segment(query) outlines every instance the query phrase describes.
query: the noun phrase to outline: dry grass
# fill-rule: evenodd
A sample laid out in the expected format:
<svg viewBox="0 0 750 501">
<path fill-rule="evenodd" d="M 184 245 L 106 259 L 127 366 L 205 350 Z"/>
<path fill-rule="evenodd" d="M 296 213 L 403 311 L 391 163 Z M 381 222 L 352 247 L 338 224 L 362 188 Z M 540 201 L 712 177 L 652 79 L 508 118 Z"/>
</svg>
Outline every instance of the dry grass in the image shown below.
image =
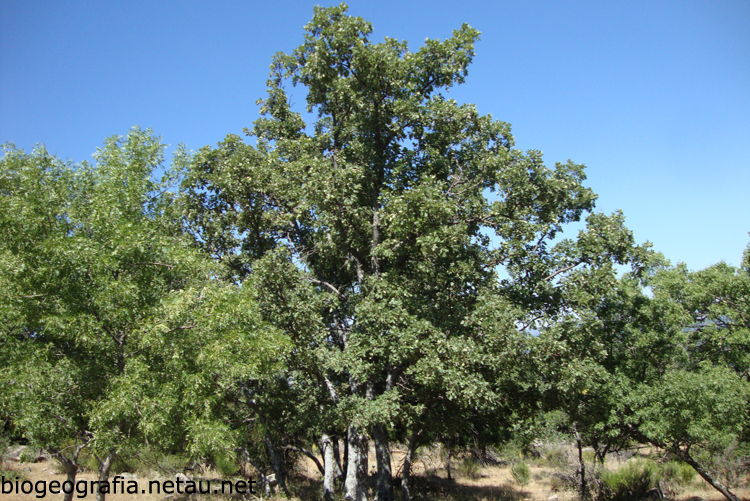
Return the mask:
<svg viewBox="0 0 750 501">
<path fill-rule="evenodd" d="M 414 466 L 414 494 L 417 501 L 546 501 L 550 499 L 569 501 L 576 499 L 575 492 L 554 490 L 554 475 L 556 469 L 545 465 L 540 461 L 530 463 L 531 481 L 528 486 L 520 487 L 514 482 L 509 465 L 481 466 L 471 478 L 461 475 L 459 466 L 461 457 L 452 461 L 452 478 L 448 478 L 445 459 L 439 451 L 432 450 L 423 453 Z M 321 499 L 322 484 L 319 473 L 312 463 L 301 462 L 289 481 L 293 493 L 288 499 L 275 496 L 272 500 L 304 501 Z M 53 462 L 46 461 L 38 463 L 6 463 L 3 469 L 12 471 L 33 483 L 44 480 L 48 486 L 53 479 L 61 483 L 67 478 L 58 472 Z M 723 497 L 699 478 L 672 500 L 677 501 L 723 501 Z M 164 494 L 110 494 L 106 498 L 111 501 L 161 501 L 168 497 Z M 39 499 L 36 492 L 28 494 L 0 494 L 0 501 L 20 501 Z M 214 501 L 231 497 L 218 495 L 190 496 L 191 501 Z M 393 451 L 394 472 L 399 472 L 403 459 L 403 452 L 397 449 Z M 741 499 L 750 500 L 750 489 L 739 489 L 737 493 Z M 136 477 L 140 489 L 155 477 Z M 81 473 L 77 479 L 90 481 L 95 479 L 94 473 Z M 62 499 L 62 494 L 54 495 L 47 493 L 44 499 Z M 617 460 L 612 460 L 606 467 L 617 468 Z M 85 499 L 94 499 L 93 495 L 89 493 Z M 174 496 L 168 499 L 175 500 L 180 496 Z M 244 499 L 255 499 L 249 495 Z M 217 475 L 207 474 L 211 478 Z M 236 496 L 231 499 L 240 499 Z"/>
</svg>

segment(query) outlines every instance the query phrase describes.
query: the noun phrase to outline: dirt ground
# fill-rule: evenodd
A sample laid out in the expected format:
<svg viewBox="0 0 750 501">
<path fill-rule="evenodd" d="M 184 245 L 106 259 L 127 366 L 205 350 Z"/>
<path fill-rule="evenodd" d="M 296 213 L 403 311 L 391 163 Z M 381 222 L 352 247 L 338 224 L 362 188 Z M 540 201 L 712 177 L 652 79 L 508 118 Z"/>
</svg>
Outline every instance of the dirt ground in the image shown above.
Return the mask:
<svg viewBox="0 0 750 501">
<path fill-rule="evenodd" d="M 424 495 L 418 500 L 535 501 L 571 501 L 576 499 L 575 493 L 568 491 L 557 491 L 552 488 L 553 469 L 530 464 L 532 482 L 522 487 L 515 482 L 508 466 L 492 466 L 480 467 L 469 477 L 458 460 L 452 462 L 452 479 L 448 479 L 444 458 L 424 453 L 414 464 L 415 492 Z M 0 501 L 22 501 L 38 499 L 62 499 L 63 495 L 49 492 L 51 482 L 56 481 L 61 485 L 66 479 L 65 474 L 60 474 L 54 462 L 45 460 L 37 463 L 21 463 L 6 461 L 2 468 L 7 472 L 12 472 L 12 478 L 5 477 L 5 494 L 0 493 Z M 159 493 L 148 493 L 148 482 L 157 478 L 126 476 L 116 493 L 107 494 L 107 499 L 111 501 L 128 501 L 139 500 L 150 501 L 175 500 L 183 498 L 175 494 Z M 295 495 L 287 499 L 296 500 L 319 499 L 321 487 L 320 475 L 312 461 L 300 461 L 291 481 Z M 690 487 L 671 499 L 675 501 L 724 501 L 724 497 L 697 478 Z M 403 460 L 403 453 L 395 449 L 393 456 L 394 474 L 400 474 Z M 119 492 L 131 481 L 137 482 L 139 491 L 136 495 Z M 76 479 L 89 482 L 97 479 L 93 473 L 81 473 Z M 94 499 L 94 495 L 88 489 L 85 494 L 76 492 L 73 499 Z M 226 498 L 222 496 L 192 496 L 188 498 L 197 501 Z M 744 500 L 750 501 L 750 489 L 741 489 L 735 492 Z M 24 485 L 29 494 L 15 493 L 16 487 L 21 490 L 23 480 L 30 481 Z M 259 493 L 257 497 L 245 496 L 245 499 L 263 499 Z M 7 494 L 9 486 L 13 488 L 13 493 Z M 161 482 L 174 479 L 160 478 Z M 16 485 L 15 476 L 21 479 Z M 371 460 L 371 472 L 375 471 Z"/>
</svg>

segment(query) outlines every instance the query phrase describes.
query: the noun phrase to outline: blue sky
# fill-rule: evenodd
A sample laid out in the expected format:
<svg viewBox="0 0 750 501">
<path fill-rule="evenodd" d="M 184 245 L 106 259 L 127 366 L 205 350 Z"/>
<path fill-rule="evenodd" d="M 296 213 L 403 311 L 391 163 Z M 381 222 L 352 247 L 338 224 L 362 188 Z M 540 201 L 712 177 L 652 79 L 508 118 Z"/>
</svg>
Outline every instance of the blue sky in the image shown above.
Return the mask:
<svg viewBox="0 0 750 501">
<path fill-rule="evenodd" d="M 375 42 L 386 36 L 406 40 L 414 51 L 428 38 L 446 38 L 465 21 L 483 33 L 466 84 L 449 92 L 458 101 L 475 103 L 480 111 L 511 124 L 518 148 L 542 150 L 549 165 L 570 160 L 588 165 L 588 185 L 600 195 L 597 208 L 607 213 L 622 208 L 638 242 L 647 240 L 674 262 L 683 261 L 696 270 L 722 260 L 738 266 L 750 229 L 750 4 L 747 0 L 615 2 L 571 1 L 418 1 L 350 1 L 350 13 L 373 22 Z M 51 153 L 75 161 L 87 160 L 108 135 L 125 134 L 134 125 L 151 128 L 173 147 L 181 142 L 193 150 L 219 141 L 228 133 L 239 133 L 259 116 L 255 100 L 264 97 L 269 63 L 275 51 L 288 52 L 300 44 L 315 1 L 75 1 L 0 0 L 0 140 L 28 150 L 43 142 Z M 305 102 L 302 89 L 291 92 L 298 104 Z"/>
</svg>

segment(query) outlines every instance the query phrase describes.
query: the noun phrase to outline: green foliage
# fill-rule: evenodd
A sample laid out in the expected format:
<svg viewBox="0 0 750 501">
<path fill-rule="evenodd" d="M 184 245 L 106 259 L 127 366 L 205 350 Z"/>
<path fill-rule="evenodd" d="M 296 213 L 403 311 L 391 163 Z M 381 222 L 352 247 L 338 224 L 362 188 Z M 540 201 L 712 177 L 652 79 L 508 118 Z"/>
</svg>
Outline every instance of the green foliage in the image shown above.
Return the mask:
<svg viewBox="0 0 750 501">
<path fill-rule="evenodd" d="M 710 444 L 721 447 L 729 445 L 748 422 L 747 405 L 750 398 L 750 385 L 729 368 L 704 365 L 699 372 L 691 372 L 680 370 L 669 372 L 654 385 L 643 389 L 638 395 L 640 407 L 638 415 L 643 422 L 641 429 L 645 435 L 660 443 L 687 443 L 705 446 Z"/>
<path fill-rule="evenodd" d="M 344 437 L 349 430 L 381 430 L 400 439 L 419 431 L 421 443 L 442 443 L 450 450 L 513 438 L 518 448 L 505 456 L 519 461 L 534 437 L 559 443 L 571 430 L 595 451 L 586 463 L 640 440 L 659 447 L 736 485 L 735 466 L 750 437 L 750 246 L 739 269 L 722 263 L 694 273 L 635 243 L 621 213 L 594 213 L 596 194 L 585 186 L 584 166 L 570 162 L 547 167 L 539 151 L 517 151 L 509 125 L 444 96 L 451 87 L 464 83 L 480 32 L 464 24 L 445 40 L 429 40 L 417 51 L 394 39 L 372 42 L 372 26 L 342 6 L 316 9 L 299 48 L 275 55 L 260 117 L 247 132 L 250 142 L 233 135 L 191 156 L 181 147 L 163 179 L 164 144 L 151 131 L 135 128 L 125 137 L 108 138 L 92 164 L 66 164 L 39 147 L 29 154 L 6 144 L 0 173 L 0 420 L 61 460 L 87 462 L 93 455 L 132 454 L 147 442 L 157 457 L 214 459 L 225 474 L 237 466 L 229 459 L 241 445 L 264 466 L 272 463 L 273 447 L 306 445 L 324 432 Z M 651 465 L 635 463 L 607 481 L 613 496 L 633 495 L 651 480 Z M 313 123 L 307 124 L 288 96 L 288 86 L 300 87 Z M 528 482 L 528 465 L 517 461 L 512 472 L 521 486 Z M 569 463 L 566 455 L 548 449 L 546 462 Z M 685 478 L 684 466 L 669 466 L 668 478 Z M 570 223 L 586 223 L 576 236 L 563 234 Z M 465 459 L 460 468 L 472 475 L 476 465 Z M 631 264 L 630 272 L 617 276 L 622 264 Z"/>
<path fill-rule="evenodd" d="M 472 456 L 468 456 L 463 458 L 458 468 L 459 472 L 463 477 L 475 480 L 481 477 L 481 463 L 477 459 Z"/>
<path fill-rule="evenodd" d="M 662 477 L 668 489 L 674 492 L 691 484 L 696 476 L 695 470 L 689 465 L 680 461 L 666 461 L 661 467 L 661 471 Z"/>
<path fill-rule="evenodd" d="M 0 336 L 0 398 L 15 427 L 37 446 L 81 467 L 110 454 L 133 454 L 145 440 L 157 449 L 205 458 L 235 448 L 241 435 L 231 421 L 225 398 L 236 389 L 238 379 L 254 378 L 275 366 L 275 349 L 285 341 L 263 324 L 252 289 L 217 281 L 214 264 L 191 246 L 183 231 L 173 192 L 174 173 L 168 172 L 160 182 L 153 177 L 163 166 L 163 144 L 150 132 L 135 128 L 125 137 L 113 137 L 95 154 L 96 164 L 68 165 L 39 149 L 28 155 L 9 146 L 0 164 L 0 263 L 0 283 L 7 285 L 0 293 L 0 316 L 4 321 Z M 178 149 L 174 162 L 187 162 L 188 154 Z"/>
<path fill-rule="evenodd" d="M 236 475 L 240 469 L 240 467 L 236 459 L 228 455 L 221 455 L 214 458 L 214 464 L 216 469 L 222 476 L 227 477 L 232 477 Z"/>
<path fill-rule="evenodd" d="M 600 473 L 604 486 L 600 499 L 608 501 L 636 501 L 645 498 L 648 491 L 657 486 L 661 476 L 658 465 L 652 461 L 645 459 L 630 460 L 615 471 L 604 470 Z"/>
<path fill-rule="evenodd" d="M 531 475 L 529 466 L 523 461 L 515 462 L 511 467 L 511 474 L 516 483 L 520 486 L 528 485 L 531 479 Z"/>
<path fill-rule="evenodd" d="M 550 466 L 556 469 L 561 470 L 567 467 L 571 461 L 571 455 L 568 447 L 562 444 L 559 444 L 548 448 L 544 454 L 544 461 Z"/>
<path fill-rule="evenodd" d="M 186 171 L 182 194 L 185 220 L 197 246 L 221 263 L 221 276 L 253 286 L 263 320 L 283 332 L 291 342 L 279 355 L 284 377 L 295 382 L 293 401 L 316 414 L 289 413 L 279 399 L 262 394 L 253 382 L 250 408 L 260 423 L 280 414 L 287 416 L 273 438 L 285 442 L 310 439 L 309 433 L 327 428 L 343 436 L 347 427 L 369 428 L 381 425 L 401 437 L 420 430 L 424 441 L 442 441 L 456 446 L 500 440 L 520 419 L 536 412 L 541 383 L 533 377 L 540 360 L 529 331 L 546 326 L 570 306 L 572 282 L 592 278 L 603 287 L 617 274 L 613 266 L 641 258 L 646 250 L 636 246 L 621 214 L 592 214 L 596 195 L 584 185 L 584 167 L 572 162 L 546 167 L 539 152 L 516 150 L 509 125 L 444 96 L 448 89 L 465 81 L 479 32 L 464 24 L 444 41 L 427 40 L 422 48 L 411 52 L 406 43 L 389 38 L 378 44 L 371 40 L 372 26 L 363 19 L 346 15 L 347 6 L 316 8 L 302 44 L 289 54 L 277 54 L 272 63 L 266 99 L 260 101 L 262 115 L 246 133 L 253 139 L 247 143 L 232 134 L 214 148 L 202 148 Z M 300 87 L 314 122 L 308 125 L 290 102 L 287 86 Z M 561 238 L 567 224 L 586 220 L 586 228 L 575 236 Z M 509 278 L 498 281 L 498 267 Z"/>
</svg>

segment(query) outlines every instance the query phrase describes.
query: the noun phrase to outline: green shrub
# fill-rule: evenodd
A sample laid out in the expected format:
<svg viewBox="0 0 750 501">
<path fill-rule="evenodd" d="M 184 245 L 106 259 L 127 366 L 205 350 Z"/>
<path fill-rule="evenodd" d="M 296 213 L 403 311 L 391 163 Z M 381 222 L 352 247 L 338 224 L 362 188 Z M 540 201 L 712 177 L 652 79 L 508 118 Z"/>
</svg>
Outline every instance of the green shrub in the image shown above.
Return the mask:
<svg viewBox="0 0 750 501">
<path fill-rule="evenodd" d="M 665 481 L 673 483 L 680 486 L 685 486 L 690 484 L 695 477 L 696 473 L 694 469 L 689 465 L 680 461 L 668 461 L 662 467 L 662 474 Z"/>
<path fill-rule="evenodd" d="M 516 443 L 511 441 L 504 444 L 500 452 L 500 456 L 503 461 L 514 462 L 523 458 L 523 447 Z"/>
<path fill-rule="evenodd" d="M 465 457 L 462 461 L 459 466 L 459 471 L 462 476 L 470 479 L 475 480 L 481 477 L 480 471 L 481 465 L 477 459 L 473 457 Z"/>
<path fill-rule="evenodd" d="M 19 459 L 19 463 L 32 463 L 36 461 L 37 457 L 36 450 L 31 447 L 27 447 L 20 452 Z"/>
<path fill-rule="evenodd" d="M 240 468 L 238 463 L 235 458 L 230 457 L 221 455 L 223 456 L 217 456 L 214 461 L 216 469 L 218 473 L 225 477 L 231 477 L 237 474 Z"/>
<path fill-rule="evenodd" d="M 568 452 L 563 445 L 550 448 L 544 455 L 544 457 L 546 464 L 553 468 L 558 469 L 563 469 L 568 466 L 570 461 Z"/>
<path fill-rule="evenodd" d="M 521 486 L 528 485 L 531 479 L 531 473 L 528 465 L 525 462 L 521 461 L 514 464 L 511 468 L 511 474 L 516 482 Z"/>
<path fill-rule="evenodd" d="M 601 471 L 601 477 L 603 484 L 600 499 L 608 501 L 635 501 L 645 498 L 647 492 L 658 485 L 661 475 L 658 466 L 652 461 L 644 459 L 639 459 L 634 461 L 630 461 L 616 471 Z"/>
</svg>

